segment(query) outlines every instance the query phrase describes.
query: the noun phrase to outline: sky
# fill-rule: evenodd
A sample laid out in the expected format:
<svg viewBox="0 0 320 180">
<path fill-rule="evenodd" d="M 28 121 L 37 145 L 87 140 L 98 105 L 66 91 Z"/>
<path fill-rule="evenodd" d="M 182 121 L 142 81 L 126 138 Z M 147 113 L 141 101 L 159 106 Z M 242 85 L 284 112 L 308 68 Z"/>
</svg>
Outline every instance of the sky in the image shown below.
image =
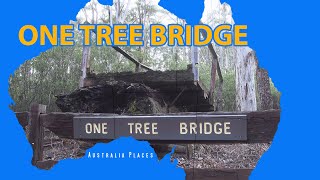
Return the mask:
<svg viewBox="0 0 320 180">
<path fill-rule="evenodd" d="M 146 3 L 157 6 L 157 7 L 163 11 L 168 12 L 164 14 L 160 12 L 158 12 L 159 19 L 161 19 L 161 23 L 166 25 L 172 23 L 173 23 L 176 18 L 177 17 L 160 6 L 157 4 L 161 1 L 159 0 L 146 0 Z M 221 4 L 219 0 L 205 0 L 205 9 L 203 15 L 202 22 L 206 22 L 208 15 L 208 13 L 212 13 L 214 10 L 217 11 L 220 9 Z M 108 14 L 108 5 L 103 5 L 96 0 L 91 0 L 86 6 L 90 7 L 91 3 L 96 4 L 97 6 L 97 11 L 94 12 L 96 17 L 97 12 L 99 16 L 103 16 Z M 129 10 L 135 7 L 137 0 L 120 0 L 120 4 L 126 4 L 124 8 Z M 85 17 L 85 13 L 83 11 L 79 10 L 79 12 L 77 16 L 77 18 L 81 23 Z M 89 21 L 92 22 L 92 12 L 91 10 L 87 10 L 87 16 Z M 233 19 L 230 15 L 228 22 L 232 23 Z M 112 7 L 112 11 L 114 14 L 115 10 L 115 5 L 113 5 Z M 169 16 L 166 14 L 168 13 L 172 14 Z"/>
</svg>

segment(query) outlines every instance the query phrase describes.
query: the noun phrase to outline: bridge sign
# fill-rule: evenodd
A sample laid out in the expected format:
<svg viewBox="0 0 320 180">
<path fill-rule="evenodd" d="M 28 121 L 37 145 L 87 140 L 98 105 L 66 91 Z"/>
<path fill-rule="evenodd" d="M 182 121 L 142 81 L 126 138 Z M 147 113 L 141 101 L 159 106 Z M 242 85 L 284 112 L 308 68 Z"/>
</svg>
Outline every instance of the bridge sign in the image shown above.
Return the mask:
<svg viewBox="0 0 320 180">
<path fill-rule="evenodd" d="M 102 140 L 105 139 L 109 140 L 116 139 L 120 137 L 124 137 L 131 136 L 139 140 L 173 141 L 243 141 L 247 141 L 247 115 L 242 114 L 240 115 L 176 115 L 154 116 L 75 116 L 73 119 L 74 138 L 79 139 L 98 139 Z"/>
</svg>

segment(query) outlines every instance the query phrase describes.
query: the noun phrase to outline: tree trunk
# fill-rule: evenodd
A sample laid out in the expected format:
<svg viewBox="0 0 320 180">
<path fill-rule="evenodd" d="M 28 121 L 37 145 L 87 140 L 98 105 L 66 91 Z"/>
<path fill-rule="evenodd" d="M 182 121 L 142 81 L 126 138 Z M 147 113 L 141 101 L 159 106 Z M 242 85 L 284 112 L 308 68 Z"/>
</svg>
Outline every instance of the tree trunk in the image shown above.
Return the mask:
<svg viewBox="0 0 320 180">
<path fill-rule="evenodd" d="M 236 107 L 237 111 L 256 111 L 257 109 L 256 86 L 256 79 L 257 61 L 256 57 L 255 52 L 251 49 L 247 47 L 237 47 L 236 50 L 237 51 L 236 56 L 235 75 L 236 73 Z"/>
<path fill-rule="evenodd" d="M 258 109 L 259 111 L 272 109 L 272 100 L 271 96 L 270 83 L 268 73 L 266 70 L 259 68 L 258 67 L 256 76 L 257 78 L 257 91 Z"/>
<path fill-rule="evenodd" d="M 222 82 L 219 77 L 219 81 L 220 80 L 218 86 L 217 89 L 216 105 L 214 106 L 216 106 L 215 110 L 218 111 L 223 111 L 223 98 L 222 100 L 223 96 L 222 98 L 223 88 L 223 80 Z"/>
<path fill-rule="evenodd" d="M 84 79 L 85 79 L 87 75 L 87 70 L 88 72 L 90 68 L 89 64 L 90 54 L 90 47 L 88 46 L 83 46 L 83 51 L 82 64 L 81 68 L 82 74 L 80 78 L 79 88 L 80 86 L 80 88 L 84 86 Z"/>
</svg>

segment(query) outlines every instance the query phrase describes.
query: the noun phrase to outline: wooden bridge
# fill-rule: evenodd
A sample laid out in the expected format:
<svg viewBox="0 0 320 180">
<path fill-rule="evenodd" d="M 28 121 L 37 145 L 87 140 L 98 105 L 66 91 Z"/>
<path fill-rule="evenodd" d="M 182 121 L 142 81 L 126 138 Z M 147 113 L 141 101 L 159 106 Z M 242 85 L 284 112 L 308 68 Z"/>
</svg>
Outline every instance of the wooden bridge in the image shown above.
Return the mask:
<svg viewBox="0 0 320 180">
<path fill-rule="evenodd" d="M 18 119 L 24 130 L 28 125 L 30 130 L 28 138 L 33 148 L 33 155 L 32 164 L 41 169 L 49 169 L 58 162 L 44 159 L 44 148 L 50 143 L 44 138 L 47 131 L 52 132 L 60 138 L 75 139 L 96 143 L 101 142 L 109 142 L 123 136 L 131 136 L 139 140 L 145 140 L 157 144 L 202 144 L 267 143 L 271 142 L 277 129 L 280 118 L 280 110 L 274 110 L 251 112 L 213 112 L 213 96 L 217 78 L 220 82 L 217 91 L 218 100 L 221 98 L 223 80 L 217 55 L 211 43 L 208 47 L 212 57 L 210 87 L 207 89 L 200 80 L 197 67 L 198 61 L 194 47 L 191 54 L 192 65 L 187 70 L 162 72 L 153 70 L 136 59 L 119 47 L 112 47 L 136 65 L 136 73 L 130 73 L 126 72 L 110 74 L 91 74 L 89 65 L 90 47 L 83 46 L 82 75 L 80 82 L 80 88 L 85 88 L 89 91 L 104 84 L 113 81 L 143 84 L 165 95 L 168 106 L 173 105 L 178 108 L 185 108 L 187 112 L 173 113 L 140 115 L 107 113 L 83 113 L 61 112 L 46 113 L 46 105 L 33 104 L 29 112 L 20 112 L 16 113 Z M 208 180 L 247 180 L 253 169 L 196 169 L 185 169 L 187 180 L 195 179 Z M 120 103 L 125 95 L 111 87 L 106 87 L 110 89 L 104 92 L 104 98 L 99 100 L 104 108 L 102 112 L 114 112 L 115 103 Z M 108 126 L 108 132 L 104 131 L 105 126 Z M 95 95 L 93 99 L 100 99 Z M 64 106 L 70 106 L 66 102 Z M 220 106 L 214 108 L 220 110 Z M 206 125 L 210 130 L 206 131 Z M 141 69 L 147 70 L 144 73 Z M 182 123 L 189 123 L 188 126 Z M 93 126 L 97 126 L 92 131 Z"/>
</svg>

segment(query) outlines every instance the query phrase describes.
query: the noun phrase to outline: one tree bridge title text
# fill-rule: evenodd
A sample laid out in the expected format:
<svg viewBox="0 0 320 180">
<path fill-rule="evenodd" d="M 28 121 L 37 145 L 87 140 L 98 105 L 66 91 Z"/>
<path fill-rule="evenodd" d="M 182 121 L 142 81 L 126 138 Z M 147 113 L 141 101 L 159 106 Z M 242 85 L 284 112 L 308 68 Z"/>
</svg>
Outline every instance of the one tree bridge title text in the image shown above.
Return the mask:
<svg viewBox="0 0 320 180">
<path fill-rule="evenodd" d="M 212 41 L 221 46 L 248 46 L 247 35 L 247 25 L 238 25 L 222 24 L 213 29 L 209 26 L 204 24 L 194 25 L 187 25 L 183 26 L 178 24 L 171 24 L 167 26 L 160 24 L 151 24 L 149 28 L 150 36 L 149 42 L 151 46 L 201 46 L 206 46 L 212 42 Z M 140 24 L 117 24 L 113 25 L 105 24 L 94 25 L 90 24 L 80 24 L 77 29 L 83 33 L 83 45 L 90 46 L 92 41 L 92 36 L 96 38 L 95 42 L 97 46 L 144 46 L 143 36 L 145 36 L 144 31 L 144 25 Z M 71 24 L 69 25 L 53 25 L 49 27 L 45 25 L 41 25 L 38 27 L 31 25 L 25 25 L 21 27 L 18 33 L 19 41 L 26 46 L 31 46 L 36 44 L 45 45 L 50 44 L 54 46 L 71 46 L 75 45 L 74 36 L 74 32 L 75 26 Z"/>
</svg>

